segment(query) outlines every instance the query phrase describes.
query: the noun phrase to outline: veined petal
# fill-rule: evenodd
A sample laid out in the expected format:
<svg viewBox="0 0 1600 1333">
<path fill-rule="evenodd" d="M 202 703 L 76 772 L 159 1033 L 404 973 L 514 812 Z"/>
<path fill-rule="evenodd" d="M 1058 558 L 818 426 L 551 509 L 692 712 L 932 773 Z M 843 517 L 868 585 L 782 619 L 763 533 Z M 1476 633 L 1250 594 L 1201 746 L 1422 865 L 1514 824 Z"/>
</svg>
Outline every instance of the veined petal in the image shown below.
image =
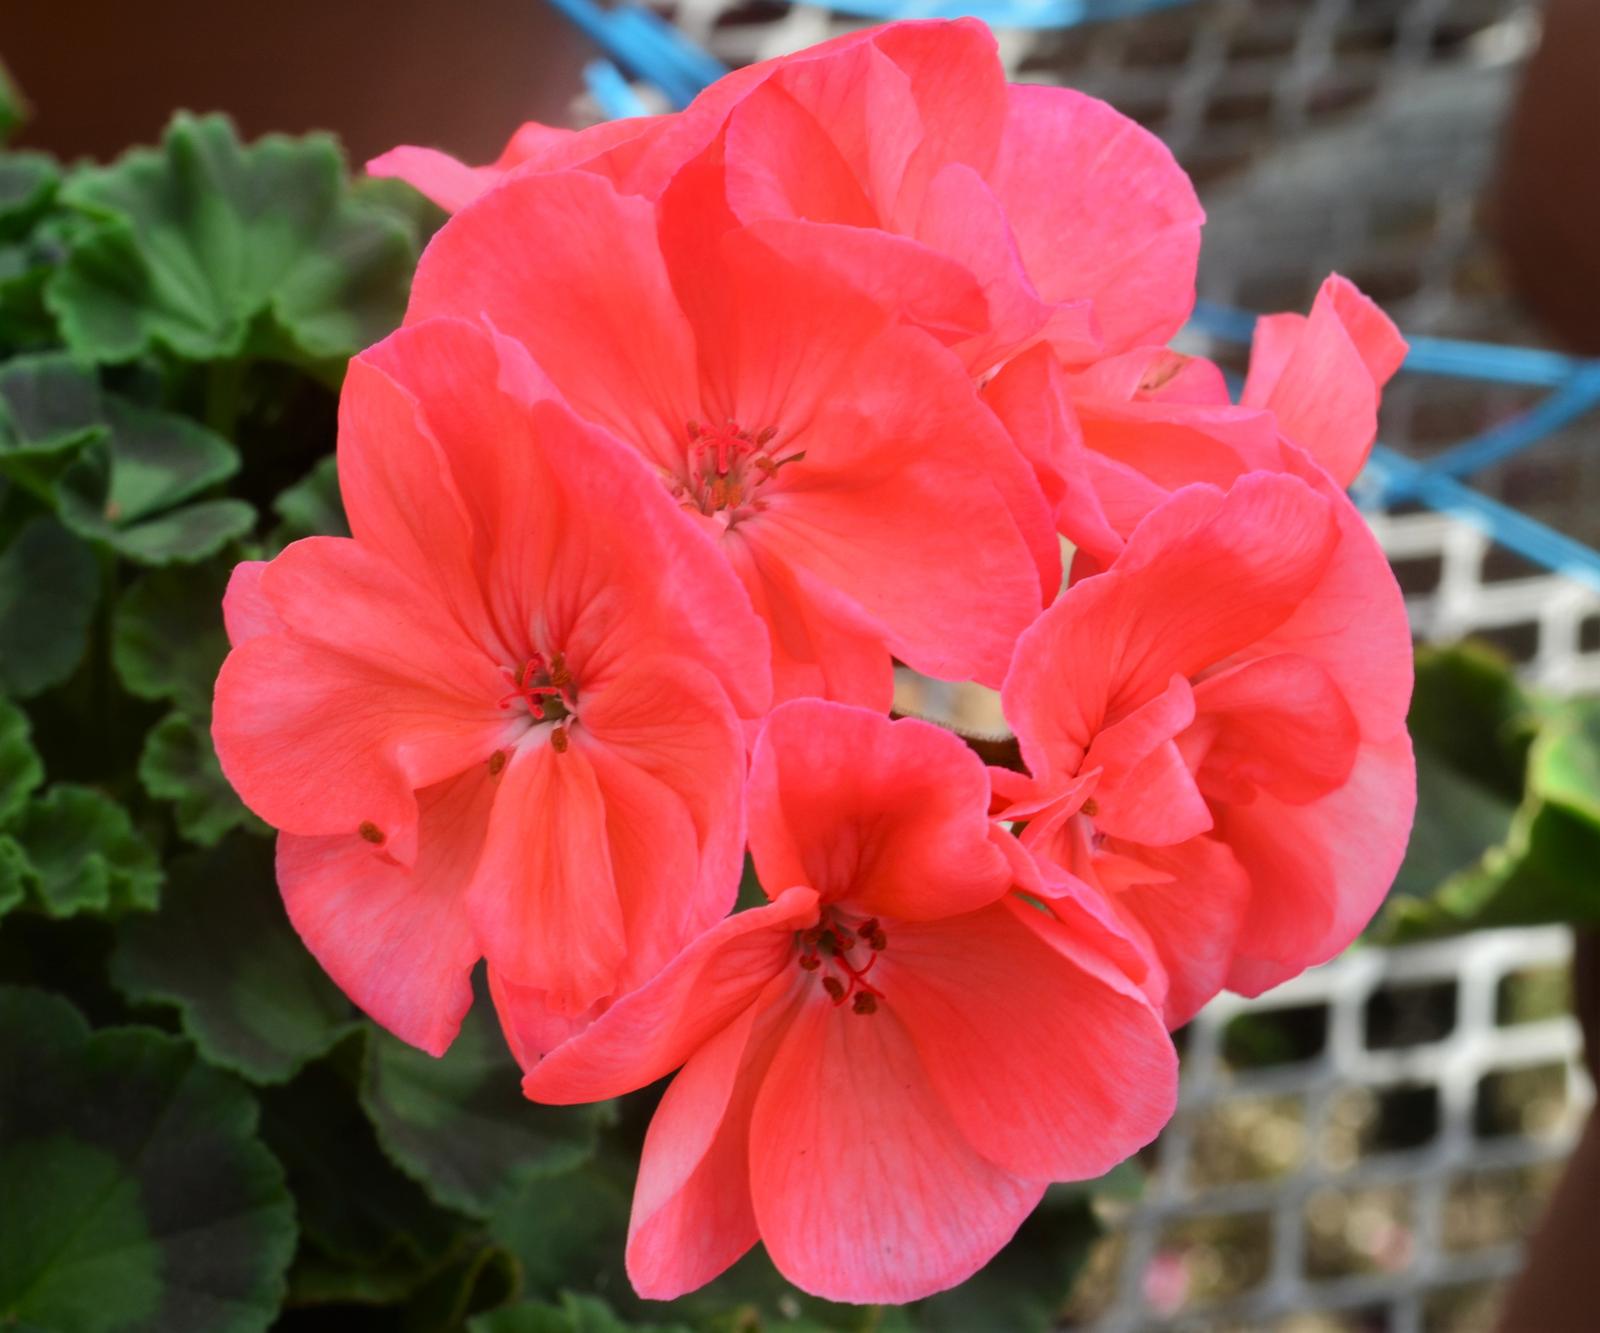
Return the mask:
<svg viewBox="0 0 1600 1333">
<path fill-rule="evenodd" d="M 465 892 L 478 852 L 493 793 L 486 767 L 479 766 L 419 793 L 421 834 L 416 865 L 404 868 L 358 835 L 315 837 L 281 834 L 278 840 L 277 877 L 291 923 L 327 973 L 357 1005 L 396 1036 L 437 1056 L 445 1052 L 472 1002 L 471 971 L 480 954 L 467 914 Z"/>
<path fill-rule="evenodd" d="M 977 1154 L 931 1086 L 913 1043 L 895 1012 L 886 1008 L 866 1018 L 832 1004 L 814 987 L 785 1031 L 756 1099 L 750 1133 L 751 1193 L 761 1236 L 776 1267 L 796 1286 L 828 1300 L 868 1303 L 910 1301 L 956 1285 L 981 1267 L 1006 1243 L 1043 1194 L 1044 1184 L 1021 1180 Z"/>
<path fill-rule="evenodd" d="M 1073 1180 L 1098 1176 L 1152 1140 L 1171 1115 L 1176 1103 L 1177 1059 L 1159 1013 L 1131 983 L 1114 973 L 1083 971 L 1063 946 L 1068 930 L 1033 907 L 1010 898 L 969 916 L 911 926 L 898 924 L 875 977 L 887 1006 L 907 1027 L 927 1075 L 966 1139 L 990 1161 L 1019 1176 L 1040 1180 Z M 1088 936 L 1072 941 L 1080 949 L 1095 950 L 1096 940 Z"/>
<path fill-rule="evenodd" d="M 1106 350 L 1114 353 L 1142 343 L 1165 343 L 1180 327 L 1192 308 L 1202 211 L 1189 179 L 1160 140 L 1101 101 L 1064 88 L 1012 84 L 1008 89 L 1010 109 L 998 159 L 988 178 L 1010 219 L 1035 287 L 1047 301 L 1091 299 Z"/>
<path fill-rule="evenodd" d="M 494 780 L 497 788 L 478 866 L 467 893 L 467 903 L 480 944 L 492 967 L 514 983 L 545 991 L 550 1009 L 559 1014 L 577 1014 L 613 990 L 626 950 L 625 932 L 606 839 L 606 806 L 584 746 L 572 745 L 561 754 L 538 729 L 511 750 L 502 772 Z"/>
<path fill-rule="evenodd" d="M 732 914 L 688 946 L 651 982 L 617 1000 L 592 1026 L 557 1048 L 524 1076 L 523 1090 L 533 1100 L 557 1105 L 607 1099 L 643 1086 L 672 1071 L 755 1002 L 771 980 L 789 966 L 795 954 L 795 934 L 818 920 L 815 891 L 798 887 L 783 892 L 771 905 Z"/>
<path fill-rule="evenodd" d="M 981 763 L 954 734 L 916 719 L 891 720 L 867 710 L 803 699 L 774 709 L 756 743 L 748 792 L 751 853 L 764 886 L 803 884 L 815 889 L 823 903 L 846 902 L 854 911 L 902 920 L 929 919 L 972 910 L 1001 896 L 1011 884 L 1005 857 L 990 842 L 988 774 Z"/>
</svg>

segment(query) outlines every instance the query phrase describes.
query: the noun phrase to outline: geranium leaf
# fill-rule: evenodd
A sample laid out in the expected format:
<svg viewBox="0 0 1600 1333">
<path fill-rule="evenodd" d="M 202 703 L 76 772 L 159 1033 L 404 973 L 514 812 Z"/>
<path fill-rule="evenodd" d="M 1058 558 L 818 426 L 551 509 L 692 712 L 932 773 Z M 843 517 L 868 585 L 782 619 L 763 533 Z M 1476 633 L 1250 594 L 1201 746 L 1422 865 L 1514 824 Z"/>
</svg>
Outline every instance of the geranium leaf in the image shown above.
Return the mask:
<svg viewBox="0 0 1600 1333">
<path fill-rule="evenodd" d="M 611 1113 L 607 1104 L 571 1108 L 536 1105 L 521 1097 L 520 1072 L 510 1057 L 485 997 L 480 996 L 447 1054 L 436 1059 L 384 1033 L 375 1033 L 368 1047 L 361 1098 L 386 1152 L 439 1202 L 475 1216 L 485 1216 L 525 1184 L 575 1169 L 593 1153 L 598 1127 Z"/>
<path fill-rule="evenodd" d="M 61 783 L 26 803 L 10 822 L 7 831 L 25 858 L 22 876 L 27 904 L 55 918 L 86 912 L 105 913 L 156 908 L 163 878 L 155 851 L 135 829 L 124 807 L 91 788 Z"/>
<path fill-rule="evenodd" d="M 42 455 L 64 453 L 105 436 L 104 406 L 97 378 L 63 353 L 41 353 L 16 357 L 0 365 L 0 457 L 11 454 Z"/>
<path fill-rule="evenodd" d="M 4 989 L 0 994 L 0 1252 L 0 1325 L 94 1333 L 250 1333 L 267 1328 L 277 1313 L 296 1234 L 293 1204 L 285 1189 L 282 1169 L 256 1136 L 257 1107 L 245 1088 L 201 1063 L 187 1043 L 143 1027 L 91 1032 L 66 1002 L 40 992 Z"/>
<path fill-rule="evenodd" d="M 8 835 L 0 834 L 0 917 L 23 901 L 26 894 L 25 878 L 28 870 L 27 858 L 20 845 Z"/>
<path fill-rule="evenodd" d="M 177 115 L 158 149 L 133 149 L 110 167 L 78 173 L 62 188 L 63 201 L 100 221 L 74 245 L 66 265 L 52 278 L 46 295 L 69 347 L 90 360 L 121 362 L 158 345 L 187 360 L 209 361 L 255 355 L 314 364 L 342 359 L 398 325 L 414 253 L 404 227 L 387 212 L 351 198 L 339 149 L 328 136 L 269 136 L 243 147 L 226 117 Z"/>
<path fill-rule="evenodd" d="M 21 808 L 30 794 L 44 781 L 44 770 L 42 762 L 30 739 L 31 730 L 27 715 L 8 701 L 0 697 L 0 826 Z"/>
<path fill-rule="evenodd" d="M 308 536 L 332 536 L 347 537 L 351 535 L 340 496 L 336 456 L 330 455 L 320 461 L 298 482 L 282 491 L 273 502 L 273 508 L 283 521 L 273 534 L 273 541 L 279 547 Z"/>
<path fill-rule="evenodd" d="M 83 450 L 56 482 L 57 510 L 63 522 L 86 539 L 104 542 L 126 558 L 145 564 L 185 563 L 203 559 L 252 528 L 255 515 L 251 506 L 237 499 L 213 499 L 175 509 L 182 502 L 232 475 L 239 466 L 238 452 L 223 438 L 182 416 L 141 408 L 113 396 L 105 401 L 105 421 L 109 433 L 105 441 Z"/>
<path fill-rule="evenodd" d="M 60 170 L 54 159 L 43 153 L 0 153 L 0 238 L 10 239 L 23 235 L 49 205 L 60 183 Z"/>
<path fill-rule="evenodd" d="M 567 1291 L 561 1293 L 559 1304 L 529 1303 L 508 1307 L 478 1316 L 468 1322 L 469 1333 L 688 1333 L 684 1325 L 643 1324 L 627 1322 L 619 1318 L 604 1301 L 595 1296 L 581 1295 Z"/>
<path fill-rule="evenodd" d="M 274 881 L 272 847 L 263 841 L 236 835 L 211 851 L 182 857 L 170 864 L 162 912 L 123 923 L 110 965 L 112 982 L 132 1000 L 176 1004 L 184 1029 L 207 1060 L 258 1082 L 283 1082 L 310 1060 L 323 1054 L 354 1028 L 354 1011 L 299 941 L 287 920 Z"/>
<path fill-rule="evenodd" d="M 17 697 L 30 697 L 70 677 L 83 654 L 99 591 L 98 571 L 93 554 L 82 542 L 49 517 L 39 516 L 27 522 L 0 556 L 0 688 Z"/>
<path fill-rule="evenodd" d="M 209 719 L 213 684 L 229 646 L 220 608 L 229 572 L 209 564 L 155 571 L 143 576 L 121 595 L 113 615 L 112 648 L 113 663 L 125 687 L 140 698 L 169 699 L 196 720 Z"/>
<path fill-rule="evenodd" d="M 270 830 L 245 808 L 223 775 L 208 734 L 187 715 L 173 711 L 148 732 L 137 768 L 142 786 L 154 797 L 174 803 L 174 816 L 181 835 L 190 842 L 209 847 L 220 841 L 230 831 L 240 826 L 261 834 Z"/>
<path fill-rule="evenodd" d="M 349 1268 L 364 1271 L 367 1279 L 352 1284 L 391 1283 L 395 1266 L 410 1267 L 414 1287 L 451 1256 L 463 1232 L 463 1220 L 437 1207 L 414 1181 L 400 1172 L 383 1154 L 356 1098 L 357 1069 L 349 1067 L 364 1039 L 351 1038 L 328 1057 L 307 1066 L 290 1084 L 262 1089 L 263 1136 L 285 1166 L 305 1235 L 327 1262 L 317 1267 L 323 1287 L 333 1284 L 335 1268 Z"/>
<path fill-rule="evenodd" d="M 27 117 L 27 105 L 20 90 L 4 64 L 0 62 L 0 144 L 5 143 Z"/>
</svg>

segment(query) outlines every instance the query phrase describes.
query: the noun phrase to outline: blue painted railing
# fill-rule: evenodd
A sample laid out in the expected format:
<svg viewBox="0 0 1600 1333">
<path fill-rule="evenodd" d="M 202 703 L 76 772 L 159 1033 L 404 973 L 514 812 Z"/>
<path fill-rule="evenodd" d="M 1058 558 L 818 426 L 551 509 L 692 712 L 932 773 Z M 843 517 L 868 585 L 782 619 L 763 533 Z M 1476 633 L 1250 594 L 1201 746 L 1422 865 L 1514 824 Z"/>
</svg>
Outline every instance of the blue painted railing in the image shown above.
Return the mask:
<svg viewBox="0 0 1600 1333">
<path fill-rule="evenodd" d="M 1485 531 L 1495 541 L 1536 564 L 1600 590 L 1600 553 L 1465 485 L 1461 480 L 1536 444 L 1600 406 L 1600 362 L 1537 349 L 1418 337 L 1411 339 L 1404 372 L 1549 389 L 1533 407 L 1426 460 L 1416 460 L 1379 443 L 1352 491 L 1364 508 L 1382 509 L 1409 500 L 1459 517 Z M 727 72 L 724 65 L 654 13 L 630 2 L 602 8 L 591 0 L 549 0 L 565 16 L 588 35 L 609 58 L 591 63 L 584 72 L 588 90 L 609 117 L 640 115 L 647 108 L 624 73 L 653 88 L 671 107 L 685 107 L 698 91 Z M 852 15 L 878 19 L 975 16 L 998 28 L 1056 28 L 1135 15 L 1187 3 L 1191 0 L 830 0 L 829 8 Z M 1254 330 L 1255 314 L 1200 301 L 1190 327 L 1218 341 L 1247 345 Z"/>
</svg>

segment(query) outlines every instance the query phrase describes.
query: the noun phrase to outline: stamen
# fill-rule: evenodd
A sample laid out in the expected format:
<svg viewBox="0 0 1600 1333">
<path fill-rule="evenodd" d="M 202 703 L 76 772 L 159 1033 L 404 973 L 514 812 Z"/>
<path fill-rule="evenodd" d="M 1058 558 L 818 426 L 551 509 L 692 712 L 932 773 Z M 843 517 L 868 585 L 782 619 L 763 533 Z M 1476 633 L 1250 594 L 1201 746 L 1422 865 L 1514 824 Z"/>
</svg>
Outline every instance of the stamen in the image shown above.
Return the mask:
<svg viewBox="0 0 1600 1333">
<path fill-rule="evenodd" d="M 876 917 L 857 923 L 853 929 L 845 925 L 832 908 L 826 908 L 821 922 L 796 934 L 802 950 L 797 960 L 802 971 L 810 973 L 822 972 L 822 986 L 835 1006 L 851 1001 L 856 1014 L 876 1013 L 882 993 L 866 979 L 887 943 L 886 933 Z M 872 950 L 860 967 L 850 958 L 851 951 L 856 943 L 864 943 Z"/>
<path fill-rule="evenodd" d="M 1081 813 L 1090 818 L 1096 817 L 1100 811 L 1097 803 L 1092 797 L 1085 799 L 1080 808 Z"/>
<path fill-rule="evenodd" d="M 843 1003 L 847 993 L 845 985 L 832 975 L 823 977 L 822 985 L 835 1004 Z"/>
<path fill-rule="evenodd" d="M 386 834 L 374 823 L 370 821 L 363 821 L 358 828 L 358 833 L 361 838 L 374 845 L 381 845 L 386 841 Z"/>
<path fill-rule="evenodd" d="M 557 753 L 565 753 L 569 747 L 569 738 L 565 726 L 558 724 L 552 731 L 550 735 L 550 741 L 553 748 Z"/>
<path fill-rule="evenodd" d="M 864 990 L 855 994 L 853 1001 L 853 1011 L 857 1014 L 871 1014 L 877 1011 L 877 998 L 874 992 Z"/>
<path fill-rule="evenodd" d="M 491 777 L 497 776 L 505 767 L 507 760 L 506 752 L 497 749 L 490 757 L 488 763 L 488 770 Z"/>
</svg>

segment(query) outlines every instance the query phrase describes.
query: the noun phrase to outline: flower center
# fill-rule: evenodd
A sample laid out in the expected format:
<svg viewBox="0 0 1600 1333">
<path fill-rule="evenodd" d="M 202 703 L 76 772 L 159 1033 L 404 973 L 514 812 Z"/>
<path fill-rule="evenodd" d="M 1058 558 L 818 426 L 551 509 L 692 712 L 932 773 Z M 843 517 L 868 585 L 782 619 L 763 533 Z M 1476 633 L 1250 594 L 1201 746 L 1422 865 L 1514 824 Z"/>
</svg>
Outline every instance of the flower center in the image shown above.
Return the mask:
<svg viewBox="0 0 1600 1333">
<path fill-rule="evenodd" d="M 887 944 L 887 937 L 877 919 L 872 918 L 849 925 L 841 914 L 831 909 L 824 909 L 823 918 L 817 925 L 796 934 L 799 947 L 798 966 L 804 971 L 820 975 L 823 988 L 837 1007 L 850 1001 L 854 1013 L 866 1015 L 876 1012 L 883 993 L 865 979 Z"/>
<path fill-rule="evenodd" d="M 501 667 L 512 689 L 498 700 L 500 709 L 510 709 L 522 705 L 534 721 L 558 723 L 551 735 L 551 742 L 559 752 L 567 748 L 566 723 L 576 706 L 576 682 L 561 653 L 556 651 L 548 660 L 536 650 L 519 668 Z"/>
<path fill-rule="evenodd" d="M 770 426 L 752 434 L 730 419 L 721 426 L 706 427 L 693 420 L 686 424 L 688 440 L 685 477 L 672 488 L 682 504 L 709 516 L 726 511 L 730 518 L 740 510 L 762 507 L 757 499 L 758 491 L 784 467 L 804 458 L 804 450 L 777 458 L 770 447 L 777 436 L 776 428 Z"/>
</svg>

